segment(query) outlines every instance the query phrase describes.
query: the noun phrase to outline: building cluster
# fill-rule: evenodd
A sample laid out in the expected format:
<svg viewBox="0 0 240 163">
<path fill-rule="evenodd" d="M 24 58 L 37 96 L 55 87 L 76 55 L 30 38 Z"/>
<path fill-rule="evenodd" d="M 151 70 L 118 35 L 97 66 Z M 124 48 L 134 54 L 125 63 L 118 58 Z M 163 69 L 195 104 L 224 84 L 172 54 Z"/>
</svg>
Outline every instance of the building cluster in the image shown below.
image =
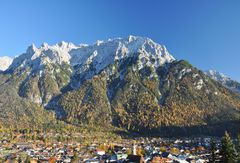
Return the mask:
<svg viewBox="0 0 240 163">
<path fill-rule="evenodd" d="M 115 162 L 119 163 L 130 162 L 139 163 L 143 162 L 158 163 L 170 163 L 174 162 L 185 163 L 203 163 L 209 161 L 210 153 L 209 148 L 210 144 L 210 139 L 205 138 L 203 139 L 177 139 L 173 140 L 167 139 L 159 139 L 153 138 L 151 139 L 144 139 L 131 141 L 125 140 L 121 143 L 116 143 L 106 144 L 108 143 L 99 144 L 95 142 L 88 145 L 83 145 L 80 143 L 75 142 L 67 143 L 60 142 L 50 143 L 47 144 L 40 141 L 31 142 L 19 142 L 13 143 L 6 140 L 2 140 L 0 147 L 0 157 L 6 162 L 25 162 L 27 158 L 27 160 L 32 163 L 45 162 L 67 163 L 74 162 L 84 162 L 88 163 L 109 162 Z"/>
</svg>

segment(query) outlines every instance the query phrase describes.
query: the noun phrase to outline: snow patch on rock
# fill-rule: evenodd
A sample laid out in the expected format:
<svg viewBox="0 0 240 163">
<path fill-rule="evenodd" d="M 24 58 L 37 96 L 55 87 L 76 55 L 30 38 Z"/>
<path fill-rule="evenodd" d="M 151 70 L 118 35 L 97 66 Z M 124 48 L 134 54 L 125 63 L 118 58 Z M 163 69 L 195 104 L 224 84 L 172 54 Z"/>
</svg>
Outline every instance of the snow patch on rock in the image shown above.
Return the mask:
<svg viewBox="0 0 240 163">
<path fill-rule="evenodd" d="M 203 80 L 201 79 L 196 83 L 195 84 L 197 90 L 203 89 L 202 88 L 204 84 Z"/>
<path fill-rule="evenodd" d="M 8 69 L 8 68 L 11 64 L 13 60 L 12 58 L 5 56 L 4 57 L 0 57 L 0 71 L 4 71 Z"/>
</svg>

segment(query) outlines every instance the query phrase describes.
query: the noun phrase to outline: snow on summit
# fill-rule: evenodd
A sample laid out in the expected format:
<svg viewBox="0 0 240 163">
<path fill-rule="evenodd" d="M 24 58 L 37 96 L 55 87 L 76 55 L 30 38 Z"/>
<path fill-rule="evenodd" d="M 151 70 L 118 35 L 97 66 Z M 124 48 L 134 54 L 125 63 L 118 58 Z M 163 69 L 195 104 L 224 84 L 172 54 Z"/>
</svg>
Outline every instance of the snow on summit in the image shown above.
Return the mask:
<svg viewBox="0 0 240 163">
<path fill-rule="evenodd" d="M 97 41 L 96 44 L 79 48 L 71 52 L 71 57 L 70 61 L 71 65 L 85 65 L 84 68 L 85 69 L 91 64 L 96 68 L 96 72 L 100 71 L 105 67 L 110 64 L 128 57 L 133 57 L 134 55 L 138 55 L 138 59 L 140 63 L 140 67 L 151 64 L 155 67 L 157 67 L 167 62 L 171 62 L 171 61 L 175 60 L 173 56 L 169 54 L 169 53 L 165 47 L 154 42 L 148 38 L 132 36 L 127 37 L 129 38 L 122 38 L 110 39 L 106 42 L 102 41 Z"/>
<path fill-rule="evenodd" d="M 146 65 L 152 65 L 153 67 L 157 67 L 165 63 L 175 60 L 173 56 L 167 51 L 166 47 L 154 42 L 149 38 L 133 36 L 128 36 L 130 37 L 124 38 L 109 39 L 106 41 L 97 41 L 95 44 L 91 45 L 82 44 L 78 45 L 74 45 L 73 43 L 68 43 L 63 41 L 54 45 L 49 45 L 46 43 L 44 43 L 38 48 L 33 44 L 29 46 L 26 52 L 18 57 L 14 59 L 13 63 L 9 69 L 23 68 L 30 65 L 34 69 L 40 69 L 44 65 L 50 63 L 54 63 L 60 64 L 64 62 L 68 63 L 73 66 L 77 65 L 81 66 L 80 70 L 84 71 L 88 69 L 89 65 L 94 66 L 97 73 L 110 64 L 128 57 L 138 56 L 139 64 L 139 69 Z"/>
<path fill-rule="evenodd" d="M 210 78 L 219 82 L 224 86 L 229 89 L 235 92 L 240 93 L 240 83 L 234 80 L 233 80 L 227 76 L 222 73 L 219 72 L 214 70 L 207 70 L 209 71 L 205 71 L 205 74 L 209 76 Z"/>
<path fill-rule="evenodd" d="M 221 82 L 225 84 L 229 79 L 230 81 L 230 78 L 225 75 L 224 74 L 219 72 L 215 70 L 207 70 L 209 71 L 205 71 L 205 75 L 206 74 L 211 78 L 217 81 Z"/>
<path fill-rule="evenodd" d="M 70 51 L 79 47 L 71 43 L 67 43 L 62 41 L 62 42 L 56 44 L 51 46 L 46 43 L 44 43 L 38 48 L 33 44 L 28 47 L 26 51 L 26 52 L 14 59 L 12 65 L 8 68 L 12 70 L 13 70 L 20 67 L 21 68 L 25 68 L 26 66 L 30 66 L 35 69 L 37 69 L 42 68 L 40 67 L 49 63 L 57 63 L 61 64 L 63 62 L 69 62 L 69 61 L 71 57 L 69 53 Z"/>
<path fill-rule="evenodd" d="M 11 64 L 13 60 L 12 58 L 5 56 L 4 57 L 0 57 L 0 71 L 5 71 Z"/>
</svg>

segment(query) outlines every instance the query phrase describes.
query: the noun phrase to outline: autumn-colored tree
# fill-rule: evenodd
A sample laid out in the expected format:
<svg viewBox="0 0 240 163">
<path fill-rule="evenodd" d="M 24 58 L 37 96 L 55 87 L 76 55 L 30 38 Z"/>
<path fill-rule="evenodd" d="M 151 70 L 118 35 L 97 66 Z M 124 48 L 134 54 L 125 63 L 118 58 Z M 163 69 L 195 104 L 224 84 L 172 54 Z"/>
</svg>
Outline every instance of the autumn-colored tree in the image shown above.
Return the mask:
<svg viewBox="0 0 240 163">
<path fill-rule="evenodd" d="M 170 153 L 176 155 L 180 154 L 180 150 L 179 149 L 174 147 L 175 148 L 171 148 L 170 151 Z"/>
<path fill-rule="evenodd" d="M 136 153 L 138 156 L 144 156 L 145 152 L 142 148 L 138 147 L 137 146 Z"/>
<path fill-rule="evenodd" d="M 48 163 L 54 163 L 58 160 L 54 157 L 50 157 L 52 158 L 49 158 Z"/>
</svg>

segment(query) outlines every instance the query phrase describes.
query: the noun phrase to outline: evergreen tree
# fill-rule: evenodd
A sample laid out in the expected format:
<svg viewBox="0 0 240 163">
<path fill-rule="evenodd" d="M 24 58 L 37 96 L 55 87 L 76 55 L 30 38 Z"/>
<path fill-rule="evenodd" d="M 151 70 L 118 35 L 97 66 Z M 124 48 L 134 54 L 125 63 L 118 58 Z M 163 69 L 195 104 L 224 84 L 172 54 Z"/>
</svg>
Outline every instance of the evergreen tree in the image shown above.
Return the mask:
<svg viewBox="0 0 240 163">
<path fill-rule="evenodd" d="M 236 163 L 237 161 L 237 157 L 235 148 L 233 143 L 232 142 L 231 138 L 227 132 L 225 132 L 225 134 L 223 138 L 222 137 L 221 146 L 222 144 L 221 151 L 222 159 L 220 160 L 224 163 Z"/>
<path fill-rule="evenodd" d="M 216 152 L 217 148 L 216 147 L 216 143 L 215 139 L 212 138 L 211 141 L 210 146 L 211 150 L 210 148 L 211 154 L 210 162 L 215 163 L 216 161 Z"/>
<path fill-rule="evenodd" d="M 237 140 L 236 151 L 237 149 L 238 159 L 238 163 L 240 163 L 240 134 L 238 134 Z"/>
</svg>

